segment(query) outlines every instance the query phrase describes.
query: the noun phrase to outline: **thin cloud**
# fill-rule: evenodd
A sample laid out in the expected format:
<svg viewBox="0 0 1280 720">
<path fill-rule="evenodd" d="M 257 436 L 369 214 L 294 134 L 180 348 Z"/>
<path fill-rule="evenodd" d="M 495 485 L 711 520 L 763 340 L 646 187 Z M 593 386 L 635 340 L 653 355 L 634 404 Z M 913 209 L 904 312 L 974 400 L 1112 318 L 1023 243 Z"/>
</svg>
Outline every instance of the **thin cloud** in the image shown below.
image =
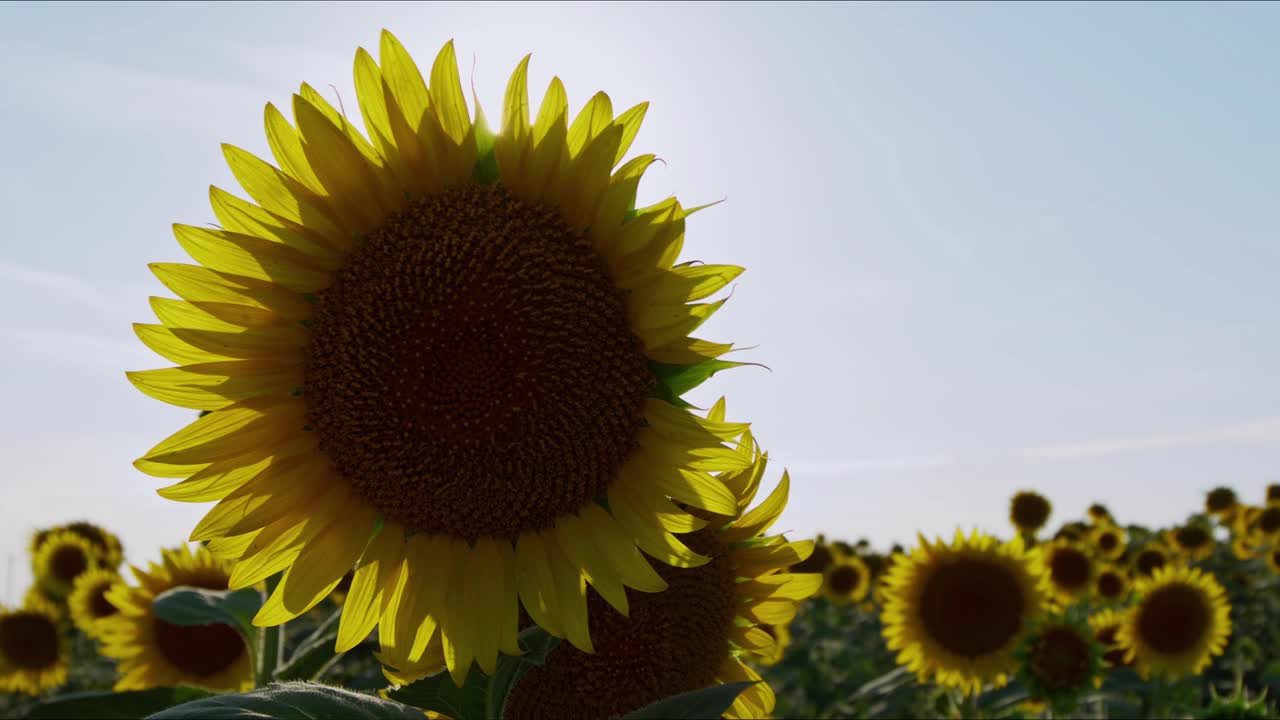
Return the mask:
<svg viewBox="0 0 1280 720">
<path fill-rule="evenodd" d="M 1280 416 L 1270 416 L 1243 422 L 1194 431 L 1147 435 L 1036 447 L 1021 450 L 1018 455 L 1036 459 L 1065 460 L 1098 457 L 1136 451 L 1237 443 L 1280 443 Z"/>
<path fill-rule="evenodd" d="M 20 285 L 27 288 L 72 298 L 96 305 L 101 303 L 107 299 L 105 295 L 93 285 L 76 276 L 64 273 L 38 269 L 11 262 L 0 260 L 0 282 L 9 285 Z"/>
<path fill-rule="evenodd" d="M 824 461 L 804 462 L 787 465 L 791 473 L 821 474 L 862 474 L 871 472 L 906 471 L 936 468 L 953 464 L 955 459 L 945 456 L 916 455 L 909 456 L 833 459 Z"/>
</svg>

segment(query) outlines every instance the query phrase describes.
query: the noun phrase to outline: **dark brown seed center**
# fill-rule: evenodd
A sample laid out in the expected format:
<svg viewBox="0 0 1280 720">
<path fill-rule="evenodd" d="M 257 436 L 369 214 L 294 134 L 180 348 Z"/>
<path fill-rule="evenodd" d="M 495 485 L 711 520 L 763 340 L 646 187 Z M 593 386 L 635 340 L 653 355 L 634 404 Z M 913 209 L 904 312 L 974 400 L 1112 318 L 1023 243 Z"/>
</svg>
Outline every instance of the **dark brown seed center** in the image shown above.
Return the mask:
<svg viewBox="0 0 1280 720">
<path fill-rule="evenodd" d="M 118 610 L 106 597 L 106 592 L 111 588 L 111 583 L 104 582 L 93 590 L 90 596 L 90 601 L 89 606 L 90 612 L 94 618 L 102 618 L 111 616 L 116 614 Z"/>
<path fill-rule="evenodd" d="M 1098 542 L 1099 548 L 1105 552 L 1110 552 L 1116 549 L 1119 543 L 1118 537 L 1113 532 L 1105 532 L 1099 536 Z"/>
<path fill-rule="evenodd" d="M 232 626 L 220 624 L 183 626 L 155 619 L 154 626 L 156 644 L 168 662 L 181 671 L 199 677 L 209 677 L 228 669 L 248 650 L 242 637 Z"/>
<path fill-rule="evenodd" d="M 1052 627 L 1047 629 L 1034 645 L 1030 659 L 1030 668 L 1035 677 L 1050 690 L 1068 690 L 1078 687 L 1088 679 L 1090 646 L 1088 641 L 1072 629 L 1065 627 Z"/>
<path fill-rule="evenodd" d="M 482 536 L 516 536 L 525 531 L 551 527 L 557 517 L 576 510 L 605 491 L 632 448 L 643 421 L 642 407 L 654 384 L 642 346 L 631 331 L 624 299 L 594 248 L 550 209 L 521 203 L 499 186 L 467 186 L 417 201 L 369 236 L 319 299 L 304 382 L 310 423 L 337 469 L 370 504 L 413 530 L 470 539 Z"/>
<path fill-rule="evenodd" d="M 1166 561 L 1165 555 L 1161 552 L 1148 549 L 1140 552 L 1135 559 L 1135 565 L 1138 571 L 1144 575 L 1150 575 L 1157 569 L 1163 566 Z"/>
<path fill-rule="evenodd" d="M 1056 548 L 1050 557 L 1049 564 L 1051 579 L 1056 586 L 1069 590 L 1074 590 L 1084 587 L 1089 582 L 1091 571 L 1091 564 L 1089 558 L 1080 550 L 1070 547 Z"/>
<path fill-rule="evenodd" d="M 858 586 L 862 575 L 856 566 L 849 565 L 843 565 L 832 570 L 828 576 L 827 581 L 831 590 L 838 595 L 845 595 L 854 591 Z"/>
<path fill-rule="evenodd" d="M 1037 529 L 1043 526 L 1051 513 L 1051 508 L 1048 502 L 1044 497 L 1034 493 L 1020 493 L 1013 498 L 1011 512 L 1015 524 L 1021 527 L 1031 529 Z"/>
<path fill-rule="evenodd" d="M 1124 583 L 1122 578 L 1113 572 L 1104 572 L 1099 577 L 1097 583 L 1097 588 L 1099 593 L 1103 598 L 1112 599 L 1119 597 L 1124 590 Z"/>
<path fill-rule="evenodd" d="M 928 635 L 946 650 L 963 657 L 974 658 L 999 649 L 1011 640 L 1021 629 L 1026 600 L 1022 588 L 1010 568 L 996 562 L 975 558 L 961 558 L 937 568 L 925 583 L 921 598 L 921 620 Z"/>
<path fill-rule="evenodd" d="M 1178 529 L 1175 534 L 1175 539 L 1181 547 L 1188 549 L 1197 549 L 1202 547 L 1209 543 L 1211 539 L 1210 535 L 1203 529 L 1197 526 L 1187 526 Z"/>
<path fill-rule="evenodd" d="M 1139 607 L 1137 629 L 1142 642 L 1162 654 L 1170 655 L 1182 653 L 1193 649 L 1203 641 L 1211 623 L 1211 611 L 1200 591 L 1185 585 L 1175 584 L 1162 587 L 1150 594 Z"/>
<path fill-rule="evenodd" d="M 15 668 L 29 670 L 40 670 L 54 665 L 58 662 L 59 639 L 57 627 L 46 617 L 38 613 L 20 611 L 0 619 L 0 668 L 7 664 Z"/>
<path fill-rule="evenodd" d="M 74 545 L 65 545 L 54 550 L 50 559 L 50 571 L 56 579 L 69 584 L 87 569 L 89 561 L 81 547 Z"/>
</svg>

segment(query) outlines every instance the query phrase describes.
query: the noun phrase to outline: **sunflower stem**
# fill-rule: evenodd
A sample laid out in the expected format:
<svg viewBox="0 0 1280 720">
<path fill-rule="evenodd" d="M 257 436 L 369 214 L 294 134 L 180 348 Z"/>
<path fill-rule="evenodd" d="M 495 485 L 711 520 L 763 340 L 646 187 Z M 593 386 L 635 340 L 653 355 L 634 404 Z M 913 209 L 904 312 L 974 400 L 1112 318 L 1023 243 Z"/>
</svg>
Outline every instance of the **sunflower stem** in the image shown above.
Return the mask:
<svg viewBox="0 0 1280 720">
<path fill-rule="evenodd" d="M 257 660 L 255 670 L 255 687 L 262 688 L 272 682 L 277 667 L 281 666 L 283 654 L 283 640 L 284 623 L 275 626 L 259 628 Z M 266 591 L 265 598 L 269 598 L 275 591 L 280 581 L 279 575 L 274 575 L 266 579 Z"/>
</svg>

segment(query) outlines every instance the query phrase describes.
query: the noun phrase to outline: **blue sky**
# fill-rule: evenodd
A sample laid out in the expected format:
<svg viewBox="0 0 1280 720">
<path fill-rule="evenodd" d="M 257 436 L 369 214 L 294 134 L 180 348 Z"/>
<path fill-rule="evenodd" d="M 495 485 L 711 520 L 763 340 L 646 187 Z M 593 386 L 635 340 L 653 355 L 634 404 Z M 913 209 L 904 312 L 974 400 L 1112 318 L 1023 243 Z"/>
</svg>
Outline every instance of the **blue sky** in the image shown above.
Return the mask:
<svg viewBox="0 0 1280 720">
<path fill-rule="evenodd" d="M 133 391 L 122 372 L 162 366 L 132 335 L 130 323 L 150 321 L 147 296 L 163 294 L 146 263 L 184 260 L 168 226 L 210 222 L 207 185 L 236 188 L 218 150 L 224 140 L 266 155 L 261 106 L 282 105 L 304 80 L 355 109 L 350 68 L 356 46 L 376 49 L 379 29 L 391 28 L 423 65 L 449 37 L 492 117 L 510 70 L 529 51 L 534 101 L 554 73 L 564 80 L 574 109 L 600 88 L 619 106 L 653 103 L 633 150 L 663 156 L 641 187 L 641 201 L 677 194 L 688 204 L 728 199 L 689 220 L 685 257 L 748 267 L 706 335 L 755 347 L 740 358 L 769 365 L 719 375 L 693 398 L 703 404 L 721 394 L 793 476 L 792 500 L 780 528 L 889 541 L 971 525 L 1004 532 L 1007 496 L 1019 488 L 1037 488 L 1054 498 L 1060 521 L 1103 499 L 1122 520 L 1161 525 L 1181 519 L 1213 485 L 1228 484 L 1255 498 L 1280 475 L 1280 341 L 1274 314 L 1280 303 L 1280 185 L 1279 6 L 1272 4 L 564 4 L 6 4 L 0 6 L 0 125 L 6 129 L 0 211 L 0 394 L 8 411 L 0 415 L 0 556 L 9 562 L 2 600 L 15 600 L 29 578 L 22 551 L 31 528 L 86 516 L 121 533 L 135 563 L 184 538 L 204 508 L 163 501 L 129 462 L 191 417 Z"/>
</svg>

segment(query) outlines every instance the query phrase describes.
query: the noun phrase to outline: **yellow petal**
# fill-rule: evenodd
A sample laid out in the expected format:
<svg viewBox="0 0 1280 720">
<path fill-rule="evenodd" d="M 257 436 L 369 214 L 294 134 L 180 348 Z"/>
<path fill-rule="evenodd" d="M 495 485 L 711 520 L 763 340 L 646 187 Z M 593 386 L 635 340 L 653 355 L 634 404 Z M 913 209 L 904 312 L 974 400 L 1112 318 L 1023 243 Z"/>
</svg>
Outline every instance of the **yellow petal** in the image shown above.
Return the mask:
<svg viewBox="0 0 1280 720">
<path fill-rule="evenodd" d="M 589 633 L 586 598 L 587 588 L 585 576 L 566 558 L 554 537 L 554 531 L 546 531 L 541 535 L 556 586 L 555 591 L 559 607 L 559 624 L 565 632 L 565 638 L 574 646 L 583 652 L 594 653 Z"/>
<path fill-rule="evenodd" d="M 304 141 L 303 148 L 307 158 L 323 185 L 327 194 L 335 198 L 334 209 L 341 214 L 349 227 L 361 232 L 366 232 L 379 226 L 388 212 L 395 208 L 384 205 L 382 195 L 376 191 L 378 181 L 373 169 L 343 131 L 334 125 L 321 111 L 298 95 L 293 95 L 293 110 Z"/>
<path fill-rule="evenodd" d="M 471 129 L 470 116 L 462 89 L 452 39 L 442 47 L 432 66 L 429 90 L 432 107 L 444 130 L 455 143 L 460 145 Z"/>
<path fill-rule="evenodd" d="M 283 365 L 257 359 L 202 364 L 173 368 L 127 372 L 126 377 L 143 393 L 162 401 L 182 407 L 203 410 L 216 410 L 250 397 L 271 395 L 286 396 L 302 384 L 302 368 L 292 363 Z"/>
<path fill-rule="evenodd" d="M 264 399 L 255 398 L 239 402 L 235 405 L 201 417 L 156 445 L 145 456 L 146 460 L 179 465 L 209 463 L 248 452 L 256 448 L 273 446 L 300 430 L 306 411 L 305 404 L 296 400 Z"/>
<path fill-rule="evenodd" d="M 189 255 L 205 266 L 213 270 L 272 282 L 299 292 L 313 292 L 327 286 L 330 281 L 329 273 L 308 263 L 307 257 L 285 246 L 249 236 L 178 224 L 174 224 L 174 233 L 179 243 Z"/>
<path fill-rule="evenodd" d="M 267 103 L 264 113 L 264 123 L 269 146 L 279 167 L 316 195 L 323 196 L 327 194 L 322 183 L 313 170 L 304 152 L 301 137 L 279 110 L 273 104 Z"/>
<path fill-rule="evenodd" d="M 244 150 L 224 143 L 223 148 L 224 156 L 233 174 L 244 189 L 260 206 L 278 216 L 301 226 L 314 229 L 326 237 L 345 236 L 335 217 L 325 207 L 325 200 L 309 190 L 301 183 Z"/>
<path fill-rule="evenodd" d="M 382 75 L 375 62 L 368 52 L 361 48 L 357 51 L 354 68 L 355 85 L 358 100 L 365 126 L 368 130 L 379 155 L 386 160 L 388 167 L 401 184 L 412 187 L 413 174 L 407 166 L 398 147 L 388 111 Z"/>
<path fill-rule="evenodd" d="M 754 597 L 796 601 L 807 599 L 819 591 L 823 583 L 822 573 L 781 573 L 757 578 L 738 584 L 742 594 Z"/>
<path fill-rule="evenodd" d="M 629 605 L 625 589 L 615 568 L 609 566 L 600 555 L 593 539 L 576 516 L 566 515 L 557 519 L 554 530 L 554 538 L 565 557 L 583 573 L 586 579 L 607 602 L 625 616 L 629 616 Z"/>
<path fill-rule="evenodd" d="M 203 502 L 220 500 L 252 478 L 273 460 L 269 457 L 264 457 L 254 462 L 245 463 L 241 458 L 237 457 L 211 464 L 179 483 L 157 490 L 158 494 L 167 499 L 185 502 Z"/>
<path fill-rule="evenodd" d="M 226 361 L 232 358 L 196 348 L 179 339 L 168 329 L 161 325 L 134 323 L 133 328 L 136 336 L 150 349 L 165 359 L 178 365 L 182 365 Z"/>
<path fill-rule="evenodd" d="M 148 266 L 165 286 L 181 297 L 192 302 L 248 306 L 265 310 L 287 321 L 295 321 L 310 318 L 314 307 L 300 294 L 269 282 L 241 276 L 230 275 L 194 265 L 163 263 L 154 263 Z"/>
<path fill-rule="evenodd" d="M 311 502 L 297 508 L 297 512 L 274 522 L 259 532 L 233 569 L 228 588 L 234 590 L 253 585 L 286 568 L 296 560 L 303 546 L 348 508 L 344 507 L 351 499 L 349 487 L 342 483 L 333 482 Z"/>
<path fill-rule="evenodd" d="M 663 273 L 650 283 L 636 289 L 635 294 L 645 297 L 643 302 L 648 304 L 667 305 L 689 302 L 705 298 L 720 290 L 742 273 L 745 268 L 729 265 L 681 265 Z M 634 304 L 630 306 L 638 310 Z"/>
<path fill-rule="evenodd" d="M 570 157 L 577 157 L 586 146 L 612 124 L 613 120 L 611 101 L 605 92 L 597 92 L 584 106 L 570 127 L 567 136 L 567 145 Z M 610 160 L 610 167 L 614 164 L 612 154 Z M 618 128 L 620 140 L 622 128 Z"/>
<path fill-rule="evenodd" d="M 209 186 L 210 202 L 216 216 L 224 229 L 281 243 L 307 255 L 318 258 L 325 263 L 339 263 L 344 253 L 341 251 L 349 246 L 349 240 L 343 238 L 337 228 L 329 225 L 319 228 L 303 228 L 214 186 Z M 323 234 L 325 231 L 334 233 L 333 237 Z"/>
<path fill-rule="evenodd" d="M 659 592 L 667 588 L 667 584 L 652 568 L 634 544 L 617 524 L 616 520 L 598 505 L 591 503 L 579 512 L 582 529 L 590 533 L 590 539 L 604 562 L 615 569 L 622 582 L 628 586 L 644 592 Z"/>
<path fill-rule="evenodd" d="M 502 564 L 502 557 L 494 538 L 482 537 L 477 540 L 467 563 L 463 595 L 471 637 L 474 643 L 476 661 L 487 675 L 493 676 L 501 640 L 502 610 L 506 603 L 505 593 L 516 592 L 515 588 L 505 588 L 506 569 Z"/>
<path fill-rule="evenodd" d="M 642 102 L 625 111 L 614 120 L 614 124 L 621 127 L 623 131 L 614 161 L 615 165 L 621 161 L 629 149 L 637 134 L 648 108 L 649 102 Z"/>
<path fill-rule="evenodd" d="M 523 191 L 523 177 L 527 151 L 530 143 L 531 129 L 529 122 L 529 105 L 527 89 L 527 72 L 530 55 L 526 55 L 511 75 L 505 93 L 501 132 L 495 139 L 495 156 L 503 182 L 518 187 Z"/>
<path fill-rule="evenodd" d="M 806 540 L 776 545 L 758 547 L 735 550 L 733 554 L 734 565 L 741 577 L 758 577 L 771 570 L 784 568 L 799 563 L 812 552 L 814 541 Z"/>
<path fill-rule="evenodd" d="M 518 537 L 516 548 L 517 581 L 521 602 L 531 619 L 538 625 L 557 637 L 565 635 L 560 621 L 560 609 L 556 591 L 556 586 L 540 533 L 525 532 Z"/>
<path fill-rule="evenodd" d="M 347 571 L 351 570 L 367 543 L 377 514 L 371 507 L 360 505 L 352 509 L 307 543 L 291 566 L 287 569 L 276 590 L 253 619 L 255 625 L 266 626 L 275 625 L 294 619 L 314 606 L 333 591 Z"/>
<path fill-rule="evenodd" d="M 730 528 L 726 530 L 725 541 L 732 542 L 762 534 L 772 526 L 786 506 L 789 495 L 789 475 L 785 470 L 782 478 L 771 494 L 759 505 L 745 514 Z"/>
<path fill-rule="evenodd" d="M 633 505 L 626 495 L 618 491 L 616 486 L 609 491 L 609 501 L 612 514 L 623 529 L 642 550 L 651 556 L 671 566 L 687 568 L 695 567 L 708 563 L 710 558 L 695 552 L 679 541 L 675 536 L 649 521 Z"/>
<path fill-rule="evenodd" d="M 404 549 L 403 530 L 397 526 L 383 528 L 375 537 L 364 553 L 353 575 L 351 587 L 344 602 L 336 642 L 336 651 L 343 654 L 364 641 L 374 629 L 381 614 L 384 594 L 392 592 L 387 587 L 401 561 Z"/>
<path fill-rule="evenodd" d="M 654 361 L 670 364 L 687 365 L 717 358 L 732 350 L 732 344 L 715 343 L 695 338 L 681 338 L 663 347 L 646 350 L 646 355 Z"/>
<path fill-rule="evenodd" d="M 533 150 L 530 156 L 526 184 L 527 191 L 532 199 L 541 199 L 558 172 L 562 163 L 567 162 L 568 154 L 566 142 L 567 130 L 567 98 L 562 84 L 558 77 L 554 76 L 544 97 L 532 130 Z"/>
<path fill-rule="evenodd" d="M 466 604 L 466 564 L 470 556 L 469 549 L 464 541 L 450 541 L 450 567 L 447 575 L 446 606 L 446 617 L 448 625 L 442 634 L 442 644 L 447 666 L 456 686 L 463 687 L 476 653 L 472 633 L 478 629 L 471 626 L 472 616 Z"/>
</svg>

